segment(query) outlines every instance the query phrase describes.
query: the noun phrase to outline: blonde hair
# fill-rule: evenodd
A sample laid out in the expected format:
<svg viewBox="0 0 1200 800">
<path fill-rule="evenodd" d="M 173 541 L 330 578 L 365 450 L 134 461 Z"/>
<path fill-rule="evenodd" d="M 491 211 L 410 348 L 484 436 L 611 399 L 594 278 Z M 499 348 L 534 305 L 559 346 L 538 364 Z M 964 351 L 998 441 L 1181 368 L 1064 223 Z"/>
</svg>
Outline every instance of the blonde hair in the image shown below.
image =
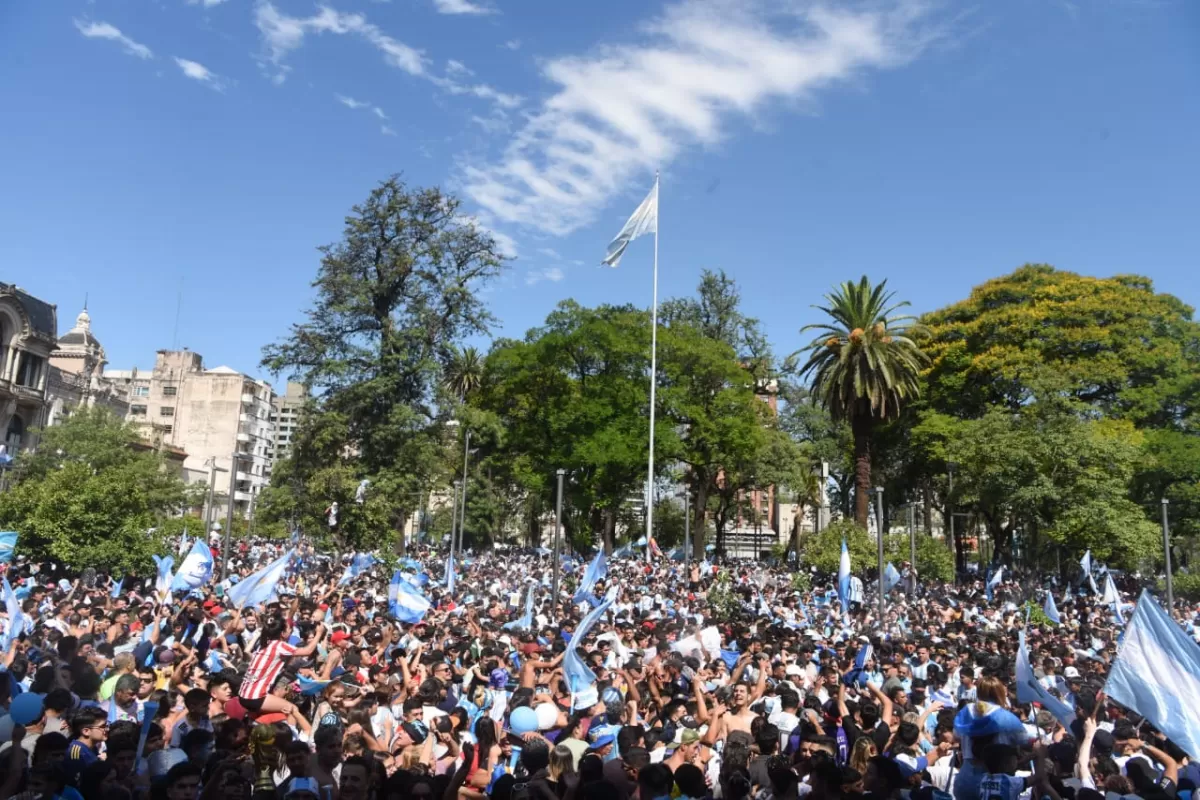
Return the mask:
<svg viewBox="0 0 1200 800">
<path fill-rule="evenodd" d="M 865 775 L 869 761 L 878 754 L 875 742 L 869 736 L 861 736 L 854 744 L 849 760 L 849 766 L 854 769 L 861 775 Z"/>
<path fill-rule="evenodd" d="M 550 780 L 558 781 L 564 775 L 571 775 L 575 774 L 574 755 L 571 749 L 564 744 L 557 744 L 551 752 L 547 769 Z"/>
<path fill-rule="evenodd" d="M 1007 689 L 1001 680 L 993 676 L 985 676 L 978 681 L 976 692 L 977 701 L 976 708 L 976 715 L 984 715 L 987 710 L 985 703 L 989 702 L 1001 707 L 1007 707 Z"/>
</svg>

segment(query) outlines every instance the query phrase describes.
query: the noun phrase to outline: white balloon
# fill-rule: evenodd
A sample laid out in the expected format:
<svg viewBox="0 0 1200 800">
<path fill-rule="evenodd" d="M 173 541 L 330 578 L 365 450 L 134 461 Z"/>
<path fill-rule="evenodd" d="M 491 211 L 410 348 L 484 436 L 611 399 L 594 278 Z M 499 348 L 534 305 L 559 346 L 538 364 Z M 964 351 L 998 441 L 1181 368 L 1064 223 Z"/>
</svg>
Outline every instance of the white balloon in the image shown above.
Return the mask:
<svg viewBox="0 0 1200 800">
<path fill-rule="evenodd" d="M 534 709 L 537 717 L 539 730 L 544 731 L 552 729 L 556 726 L 558 718 L 558 710 L 554 703 L 542 703 Z"/>
</svg>

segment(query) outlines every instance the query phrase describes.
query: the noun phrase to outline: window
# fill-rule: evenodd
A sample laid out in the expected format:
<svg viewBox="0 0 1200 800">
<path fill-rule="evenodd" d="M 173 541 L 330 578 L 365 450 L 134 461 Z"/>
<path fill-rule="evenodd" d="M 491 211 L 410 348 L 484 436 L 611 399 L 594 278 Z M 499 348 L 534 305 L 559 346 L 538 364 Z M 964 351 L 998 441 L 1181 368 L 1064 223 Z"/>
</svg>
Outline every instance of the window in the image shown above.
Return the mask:
<svg viewBox="0 0 1200 800">
<path fill-rule="evenodd" d="M 163 386 L 162 391 L 163 396 L 175 396 L 177 393 L 177 387 L 173 386 Z"/>
<path fill-rule="evenodd" d="M 145 416 L 147 413 L 147 405 L 131 405 L 130 410 L 130 414 L 133 416 Z"/>
<path fill-rule="evenodd" d="M 150 393 L 149 386 L 135 386 L 132 394 L 136 397 L 148 397 Z"/>
<path fill-rule="evenodd" d="M 170 435 L 173 431 L 173 425 L 165 425 L 160 427 L 161 432 L 165 435 Z"/>
<path fill-rule="evenodd" d="M 174 408 L 170 406 L 164 406 L 160 408 L 160 416 L 167 417 L 172 417 L 174 414 Z"/>
</svg>

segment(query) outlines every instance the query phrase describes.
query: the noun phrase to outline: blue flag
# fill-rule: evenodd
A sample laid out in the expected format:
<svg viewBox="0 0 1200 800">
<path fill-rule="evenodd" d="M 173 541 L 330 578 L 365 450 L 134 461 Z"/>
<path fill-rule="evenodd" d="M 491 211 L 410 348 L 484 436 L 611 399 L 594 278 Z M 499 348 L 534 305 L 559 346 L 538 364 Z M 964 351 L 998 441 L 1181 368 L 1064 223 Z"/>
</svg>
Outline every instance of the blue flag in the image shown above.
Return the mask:
<svg viewBox="0 0 1200 800">
<path fill-rule="evenodd" d="M 619 559 L 632 557 L 634 553 L 633 543 L 631 542 L 624 545 L 613 552 L 613 557 Z"/>
<path fill-rule="evenodd" d="M 1094 594 L 1099 593 L 1093 576 L 1093 564 L 1090 549 L 1085 552 L 1085 554 L 1080 562 L 1080 567 L 1089 585 L 1091 592 Z"/>
<path fill-rule="evenodd" d="M 727 650 L 723 648 L 720 651 L 721 659 L 724 661 L 728 669 L 732 671 L 735 667 L 740 657 L 740 652 L 733 650 Z"/>
<path fill-rule="evenodd" d="M 354 579 L 367 572 L 376 562 L 375 558 L 372 554 L 360 553 L 356 553 L 352 558 L 350 563 L 347 567 L 339 581 L 339 585 L 345 585 L 350 583 Z"/>
<path fill-rule="evenodd" d="M 254 607 L 268 602 L 275 592 L 276 586 L 283 577 L 290 561 L 294 554 L 294 550 L 290 550 L 280 558 L 242 580 L 226 591 L 226 596 L 233 607 L 238 608 Z"/>
<path fill-rule="evenodd" d="M 1200 649 L 1157 603 L 1148 592 L 1143 591 L 1132 617 L 1125 630 L 1124 639 L 1105 685 L 1105 692 L 1113 700 L 1140 714 L 1193 759 L 1200 759 L 1200 703 L 1195 702 L 1200 695 Z"/>
<path fill-rule="evenodd" d="M 1025 633 L 1022 629 L 1019 633 L 1019 646 L 1016 665 L 1017 698 L 1019 703 L 1041 703 L 1067 730 L 1075 719 L 1073 708 L 1051 694 L 1035 677 L 1030 661 L 1025 639 Z"/>
<path fill-rule="evenodd" d="M 1055 603 L 1052 592 L 1048 591 L 1043 609 L 1044 614 L 1055 624 L 1061 624 L 1061 617 Z"/>
<path fill-rule="evenodd" d="M 332 681 L 324 681 L 316 680 L 300 675 L 297 678 L 299 685 L 301 695 L 311 697 L 319 695 Z"/>
<path fill-rule="evenodd" d="M 987 599 L 989 603 L 993 601 L 994 590 L 1002 581 L 1004 566 L 999 565 L 994 568 L 989 565 L 988 572 L 988 576 L 985 588 Z"/>
<path fill-rule="evenodd" d="M 584 602 L 588 594 L 592 592 L 597 582 L 607 576 L 607 568 L 603 549 L 601 549 L 587 568 L 573 600 L 576 604 Z"/>
<path fill-rule="evenodd" d="M 901 575 L 890 561 L 886 566 L 884 573 L 883 588 L 884 594 L 890 593 L 901 580 Z"/>
<path fill-rule="evenodd" d="M 843 537 L 839 563 L 838 576 L 838 595 L 841 601 L 845 613 L 848 614 L 849 611 L 851 583 L 850 578 L 851 566 L 850 557 L 845 539 Z"/>
<path fill-rule="evenodd" d="M 171 570 L 174 563 L 174 556 L 152 556 L 156 565 L 157 575 L 155 587 L 155 591 L 161 602 L 165 602 L 170 597 L 172 580 L 173 580 Z"/>
<path fill-rule="evenodd" d="M 394 574 L 389 586 L 389 613 L 399 621 L 409 624 L 414 624 L 420 621 L 431 606 L 430 601 L 415 587 L 403 578 L 398 569 Z"/>
<path fill-rule="evenodd" d="M 4 578 L 2 582 L 3 598 L 8 619 L 6 631 L 0 642 L 0 647 L 6 652 L 25 629 L 26 625 L 26 619 L 22 611 L 20 602 L 15 595 L 8 580 Z"/>
<path fill-rule="evenodd" d="M 856 655 L 853 669 L 848 672 L 842 681 L 848 686 L 853 686 L 859 683 L 864 676 L 867 663 L 873 656 L 873 647 L 870 643 L 865 643 L 859 649 Z"/>
<path fill-rule="evenodd" d="M 111 591 L 110 596 L 115 599 L 119 597 L 123 590 L 124 576 L 120 580 L 115 583 Z"/>
<path fill-rule="evenodd" d="M 573 695 L 583 692 L 595 683 L 597 677 L 578 654 L 577 648 L 585 639 L 589 631 L 616 599 L 615 586 L 603 601 L 586 615 L 572 634 L 562 664 L 569 689 Z"/>
<path fill-rule="evenodd" d="M 13 555 L 19 536 L 18 532 L 10 531 L 5 532 L 0 532 L 0 563 L 7 563 L 11 562 Z"/>
<path fill-rule="evenodd" d="M 212 578 L 214 567 L 214 561 L 211 550 L 205 542 L 197 539 L 192 546 L 191 551 L 182 562 L 171 584 L 171 591 L 188 591 L 199 587 L 207 583 Z"/>
</svg>

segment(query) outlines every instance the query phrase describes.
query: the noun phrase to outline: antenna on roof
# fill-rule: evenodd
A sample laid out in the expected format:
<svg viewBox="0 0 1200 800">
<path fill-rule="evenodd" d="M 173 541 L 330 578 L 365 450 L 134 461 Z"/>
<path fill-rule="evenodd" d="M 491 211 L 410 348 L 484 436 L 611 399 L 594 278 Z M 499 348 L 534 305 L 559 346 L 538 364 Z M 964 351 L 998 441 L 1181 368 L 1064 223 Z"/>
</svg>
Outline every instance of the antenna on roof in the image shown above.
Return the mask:
<svg viewBox="0 0 1200 800">
<path fill-rule="evenodd" d="M 83 310 L 86 311 L 88 310 L 88 292 L 85 291 L 85 301 L 83 305 Z"/>
</svg>

